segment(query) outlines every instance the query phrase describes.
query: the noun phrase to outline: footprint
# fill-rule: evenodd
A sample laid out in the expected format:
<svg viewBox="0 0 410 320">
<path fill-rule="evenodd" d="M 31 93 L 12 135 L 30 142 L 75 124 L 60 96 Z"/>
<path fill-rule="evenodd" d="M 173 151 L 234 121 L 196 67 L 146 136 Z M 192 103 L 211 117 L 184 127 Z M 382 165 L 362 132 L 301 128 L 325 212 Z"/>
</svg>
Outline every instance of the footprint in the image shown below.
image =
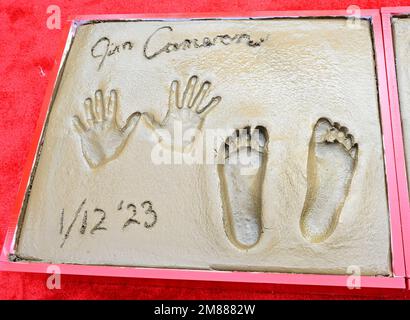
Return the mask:
<svg viewBox="0 0 410 320">
<path fill-rule="evenodd" d="M 265 174 L 267 155 L 266 147 L 268 138 L 267 130 L 264 127 L 258 126 L 253 129 L 249 127 L 235 131 L 233 135 L 226 140 L 223 154 L 224 156 L 222 163 L 218 164 L 218 172 L 221 185 L 221 194 L 223 203 L 224 217 L 224 226 L 228 237 L 233 244 L 240 248 L 246 249 L 255 245 L 258 241 L 262 233 L 261 211 L 262 203 L 261 199 L 262 191 L 262 186 Z"/>
<path fill-rule="evenodd" d="M 314 128 L 310 142 L 309 149 L 307 169 L 307 192 L 300 222 L 301 231 L 304 237 L 311 242 L 316 243 L 323 241 L 329 237 L 335 229 L 339 220 L 339 216 L 350 188 L 351 181 L 356 164 L 358 155 L 358 146 L 353 137 L 348 131 L 346 127 L 342 127 L 337 123 L 333 123 L 325 118 L 321 118 L 317 122 Z"/>
</svg>

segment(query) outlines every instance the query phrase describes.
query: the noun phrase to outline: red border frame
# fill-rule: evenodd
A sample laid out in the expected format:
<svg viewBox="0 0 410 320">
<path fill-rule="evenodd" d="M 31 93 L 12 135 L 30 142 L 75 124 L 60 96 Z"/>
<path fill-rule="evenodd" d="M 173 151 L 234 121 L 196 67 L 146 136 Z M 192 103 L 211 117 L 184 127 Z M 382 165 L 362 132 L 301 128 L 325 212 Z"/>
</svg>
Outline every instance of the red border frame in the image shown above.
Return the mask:
<svg viewBox="0 0 410 320">
<path fill-rule="evenodd" d="M 108 15 L 88 15 L 75 17 L 67 22 L 73 21 L 73 24 L 65 26 L 64 35 L 64 41 L 61 45 L 58 59 L 51 74 L 52 82 L 49 83 L 41 110 L 34 138 L 23 173 L 22 181 L 20 185 L 15 208 L 12 215 L 13 227 L 9 229 L 0 259 L 0 270 L 48 273 L 50 264 L 42 263 L 18 262 L 9 262 L 7 257 L 13 250 L 18 218 L 25 196 L 31 173 L 43 132 L 56 82 L 66 46 L 66 39 L 75 26 L 89 20 L 103 20 L 112 19 L 119 20 L 142 19 L 147 20 L 160 19 L 231 18 L 250 18 L 287 17 L 291 18 L 304 17 L 346 17 L 351 16 L 344 10 L 334 10 L 330 11 L 298 11 L 230 13 L 199 13 Z M 383 139 L 386 168 L 386 176 L 388 193 L 391 230 L 391 238 L 393 277 L 380 277 L 364 276 L 360 278 L 362 287 L 397 288 L 405 288 L 404 273 L 404 261 L 397 189 L 396 173 L 392 140 L 391 121 L 388 100 L 387 84 L 386 80 L 383 42 L 379 10 L 361 10 L 361 17 L 371 19 L 373 27 L 374 45 L 376 56 L 380 111 L 382 117 Z M 238 282 L 310 285 L 346 286 L 350 277 L 346 275 L 326 275 L 244 272 L 203 271 L 176 269 L 142 268 L 59 264 L 61 273 L 68 274 L 149 278 Z"/>
<path fill-rule="evenodd" d="M 398 183 L 399 201 L 401 214 L 402 226 L 403 242 L 405 254 L 406 277 L 410 279 L 410 207 L 408 187 L 405 155 L 402 124 L 401 123 L 401 118 L 400 105 L 396 72 L 395 56 L 393 36 L 391 22 L 391 18 L 395 16 L 406 15 L 410 15 L 410 7 L 398 7 L 394 8 L 381 8 L 382 15 L 383 31 L 385 47 L 386 65 L 391 113 L 393 137 L 394 137 L 394 145 L 396 157 L 396 168 Z"/>
</svg>

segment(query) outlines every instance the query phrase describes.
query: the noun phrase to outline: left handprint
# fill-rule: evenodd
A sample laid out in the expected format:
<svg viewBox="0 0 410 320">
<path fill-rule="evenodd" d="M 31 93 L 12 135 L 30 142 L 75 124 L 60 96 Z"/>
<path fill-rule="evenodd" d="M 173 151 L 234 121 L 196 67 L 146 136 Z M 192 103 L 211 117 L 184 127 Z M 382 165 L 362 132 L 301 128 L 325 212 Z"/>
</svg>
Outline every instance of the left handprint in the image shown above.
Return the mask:
<svg viewBox="0 0 410 320">
<path fill-rule="evenodd" d="M 80 137 L 81 141 L 82 152 L 90 167 L 95 168 L 112 160 L 118 156 L 124 147 L 130 134 L 132 133 L 139 121 L 141 115 L 139 112 L 135 112 L 129 116 L 123 128 L 120 128 L 117 122 L 118 99 L 116 90 L 111 90 L 108 102 L 104 102 L 103 94 L 101 90 L 96 90 L 94 100 L 90 98 L 85 99 L 84 103 L 86 119 L 86 124 L 77 116 L 73 116 L 73 124 Z"/>
</svg>

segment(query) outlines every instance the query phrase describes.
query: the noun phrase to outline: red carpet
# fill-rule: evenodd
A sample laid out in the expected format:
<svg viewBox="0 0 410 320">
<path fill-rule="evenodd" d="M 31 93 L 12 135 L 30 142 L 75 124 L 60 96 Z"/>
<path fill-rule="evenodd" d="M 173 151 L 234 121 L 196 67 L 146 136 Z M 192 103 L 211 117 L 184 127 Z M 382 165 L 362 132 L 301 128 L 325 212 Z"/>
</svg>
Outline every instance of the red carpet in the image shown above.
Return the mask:
<svg viewBox="0 0 410 320">
<path fill-rule="evenodd" d="M 49 30 L 46 26 L 47 14 L 46 10 L 49 5 L 57 5 L 61 8 L 62 20 L 77 14 L 187 12 L 285 10 L 314 10 L 345 9 L 351 4 L 355 4 L 365 9 L 387 6 L 410 6 L 410 1 L 368 1 L 304 0 L 273 1 L 265 0 L 250 0 L 244 1 L 214 0 L 134 1 L 118 0 L 114 1 L 42 0 L 35 1 L 25 0 L 0 0 L 0 75 L 1 79 L 0 92 L 0 245 L 2 246 L 9 220 L 9 215 L 13 207 L 22 173 L 22 169 L 31 141 L 56 51 L 61 38 L 61 30 Z M 308 287 L 271 286 L 257 285 L 170 281 L 69 276 L 62 276 L 62 288 L 58 290 L 49 290 L 46 286 L 47 275 L 32 274 L 0 273 L 0 298 L 7 299 L 255 299 L 312 299 L 337 297 L 346 299 L 361 298 L 410 298 L 410 294 L 402 290 L 356 290 Z"/>
</svg>

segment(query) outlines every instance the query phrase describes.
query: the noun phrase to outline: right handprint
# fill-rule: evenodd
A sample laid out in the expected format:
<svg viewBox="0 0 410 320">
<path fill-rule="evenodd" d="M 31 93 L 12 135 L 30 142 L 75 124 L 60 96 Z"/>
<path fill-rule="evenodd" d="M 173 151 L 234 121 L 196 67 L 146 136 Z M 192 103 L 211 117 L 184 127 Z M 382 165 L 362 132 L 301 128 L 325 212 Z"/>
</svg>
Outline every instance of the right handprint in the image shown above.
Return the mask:
<svg viewBox="0 0 410 320">
<path fill-rule="evenodd" d="M 162 144 L 171 149 L 182 152 L 186 151 L 192 146 L 202 127 L 205 118 L 214 107 L 218 105 L 221 100 L 221 96 L 215 96 L 210 99 L 207 99 L 210 92 L 211 83 L 207 80 L 200 84 L 197 76 L 192 76 L 189 80 L 183 93 L 180 93 L 180 82 L 175 80 L 171 83 L 169 95 L 168 111 L 164 119 L 159 123 L 153 119 L 150 114 L 144 113 L 144 118 L 152 128 Z"/>
</svg>

